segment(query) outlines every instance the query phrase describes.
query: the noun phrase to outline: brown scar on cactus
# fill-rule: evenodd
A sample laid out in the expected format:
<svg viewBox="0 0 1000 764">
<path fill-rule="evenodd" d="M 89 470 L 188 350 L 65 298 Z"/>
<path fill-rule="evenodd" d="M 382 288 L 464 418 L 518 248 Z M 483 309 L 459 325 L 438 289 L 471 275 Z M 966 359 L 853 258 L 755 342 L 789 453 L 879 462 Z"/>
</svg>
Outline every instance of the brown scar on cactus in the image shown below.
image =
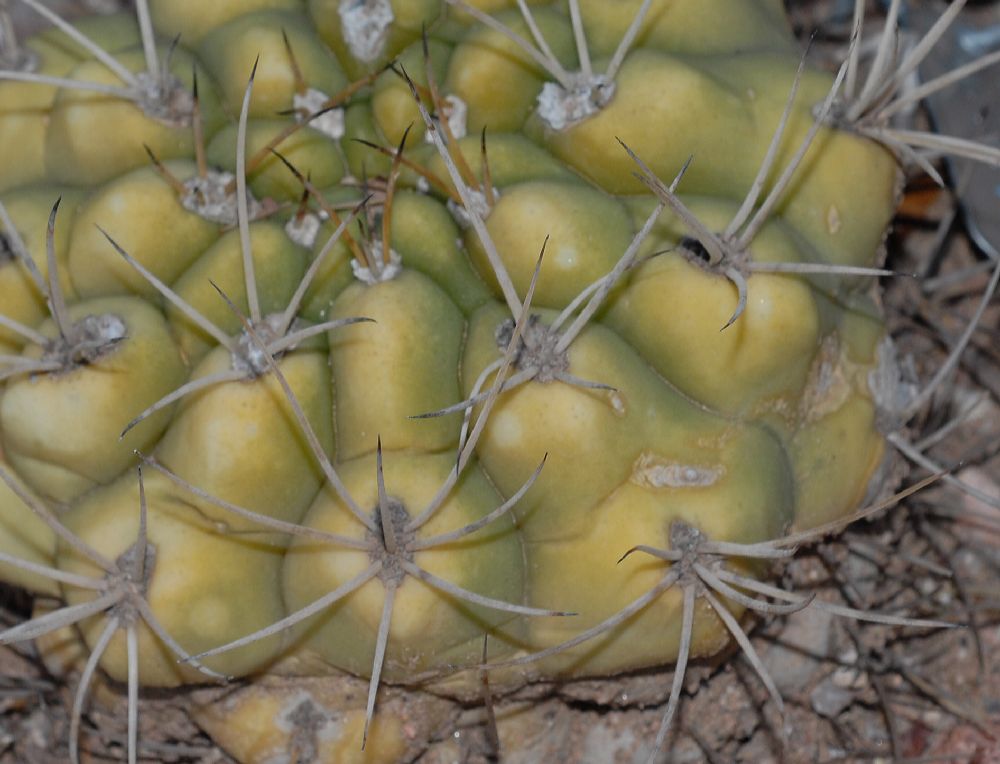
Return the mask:
<svg viewBox="0 0 1000 764">
<path fill-rule="evenodd" d="M 980 71 L 1000 62 L 1000 50 L 989 53 L 914 87 L 908 87 L 907 81 L 946 33 L 966 5 L 968 0 L 954 0 L 941 14 L 919 42 L 900 57 L 899 17 L 902 0 L 892 0 L 870 67 L 864 76 L 859 47 L 853 44 L 846 60 L 846 78 L 843 90 L 822 116 L 822 122 L 863 135 L 886 146 L 903 160 L 916 164 L 943 188 L 946 184 L 930 159 L 936 155 L 953 155 L 1000 167 L 1000 149 L 982 142 L 940 134 L 933 130 L 917 130 L 892 127 L 892 119 L 930 96 Z M 855 36 L 859 36 L 864 24 L 865 0 L 855 0 L 854 17 Z"/>
<path fill-rule="evenodd" d="M 659 582 L 612 616 L 570 639 L 541 651 L 511 659 L 482 665 L 481 670 L 523 666 L 566 651 L 610 631 L 642 611 L 675 586 L 681 589 L 683 597 L 681 637 L 669 698 L 648 763 L 654 762 L 663 746 L 679 703 L 692 643 L 695 601 L 702 598 L 722 622 L 766 688 L 779 712 L 785 713 L 780 693 L 727 602 L 760 615 L 771 616 L 788 615 L 811 606 L 840 617 L 894 626 L 918 628 L 955 628 L 955 624 L 944 621 L 912 618 L 858 609 L 829 602 L 764 583 L 737 571 L 731 565 L 732 561 L 767 563 L 792 558 L 801 546 L 814 544 L 854 523 L 882 512 L 943 477 L 939 472 L 883 500 L 859 510 L 848 517 L 805 531 L 762 542 L 747 544 L 711 540 L 697 527 L 676 519 L 669 527 L 669 548 L 661 549 L 641 544 L 633 547 L 620 556 L 619 563 L 636 553 L 643 553 L 665 562 L 669 566 Z"/>
<path fill-rule="evenodd" d="M 364 742 L 373 716 L 387 644 L 390 624 L 397 593 L 408 576 L 421 581 L 443 594 L 465 602 L 502 612 L 533 617 L 561 617 L 575 615 L 567 612 L 525 606 L 478 594 L 435 575 L 414 562 L 414 553 L 448 545 L 465 538 L 507 515 L 537 480 L 545 463 L 545 458 L 518 491 L 486 515 L 460 528 L 419 539 L 418 532 L 440 510 L 470 463 L 487 418 L 499 394 L 501 380 L 513 358 L 516 343 L 529 315 L 530 301 L 538 273 L 538 267 L 505 357 L 506 366 L 502 369 L 469 439 L 462 445 L 454 467 L 431 501 L 415 516 L 401 501 L 387 493 L 382 467 L 382 446 L 379 438 L 376 453 L 377 506 L 368 513 L 352 497 L 319 442 L 287 381 L 248 318 L 240 315 L 247 332 L 265 357 L 286 396 L 322 470 L 340 498 L 364 528 L 364 540 L 319 531 L 296 524 L 278 521 L 218 499 L 185 481 L 154 460 L 145 460 L 182 488 L 219 507 L 272 529 L 342 547 L 367 551 L 370 563 L 364 571 L 325 595 L 270 626 L 232 642 L 192 656 L 197 660 L 229 651 L 282 632 L 332 606 L 374 578 L 378 578 L 384 589 L 382 612 L 378 627 L 366 709 Z M 225 294 L 220 292 L 232 311 L 239 312 Z"/>
<path fill-rule="evenodd" d="M 139 529 L 135 542 L 115 560 L 110 560 L 74 534 L 44 505 L 30 496 L 2 467 L 0 477 L 31 511 L 40 519 L 70 548 L 105 572 L 102 578 L 81 575 L 58 569 L 20 561 L 13 557 L 4 561 L 47 577 L 64 585 L 94 592 L 93 600 L 75 605 L 69 605 L 0 632 L 0 645 L 31 640 L 102 614 L 106 621 L 81 672 L 73 702 L 69 738 L 69 758 L 75 764 L 80 762 L 79 743 L 81 720 L 88 693 L 101 659 L 116 633 L 125 630 L 127 651 L 128 741 L 128 764 L 136 764 L 138 757 L 139 625 L 142 621 L 173 654 L 211 679 L 223 681 L 226 677 L 205 667 L 178 644 L 161 624 L 147 601 L 147 591 L 156 563 L 156 548 L 147 540 L 147 510 L 141 466 L 138 470 L 139 490 Z"/>
<path fill-rule="evenodd" d="M 570 17 L 578 57 L 579 71 L 569 72 L 558 60 L 538 26 L 525 0 L 517 0 L 517 6 L 532 36 L 533 44 L 506 25 L 463 0 L 447 0 L 448 4 L 461 9 L 483 24 L 506 37 L 522 50 L 555 81 L 545 84 L 538 98 L 538 115 L 553 130 L 563 130 L 596 114 L 611 101 L 615 93 L 615 79 L 624 60 L 633 45 L 653 0 L 645 0 L 637 11 L 603 73 L 594 71 L 581 15 L 579 0 L 569 0 Z"/>
<path fill-rule="evenodd" d="M 94 41 L 36 0 L 19 0 L 26 6 L 52 24 L 91 54 L 124 84 L 118 85 L 38 74 L 30 70 L 30 62 L 27 70 L 10 69 L 0 70 L 0 79 L 46 84 L 71 90 L 96 92 L 130 101 L 142 110 L 147 116 L 174 127 L 190 125 L 194 106 L 191 94 L 169 70 L 169 55 L 173 48 L 169 49 L 166 57 L 162 61 L 157 48 L 147 0 L 137 0 L 136 9 L 146 66 L 144 71 L 135 74 Z"/>
<path fill-rule="evenodd" d="M 994 266 L 990 280 L 973 315 L 944 362 L 927 384 L 909 399 L 901 401 L 889 391 L 884 391 L 879 402 L 879 412 L 886 438 L 905 458 L 923 469 L 935 473 L 943 473 L 941 481 L 995 509 L 1000 509 L 1000 499 L 943 470 L 943 466 L 925 453 L 935 441 L 934 435 L 930 436 L 922 442 L 914 443 L 906 432 L 907 424 L 928 404 L 947 379 L 954 373 L 1000 284 L 1000 262 Z M 897 380 L 891 380 L 888 387 L 897 387 Z"/>
</svg>

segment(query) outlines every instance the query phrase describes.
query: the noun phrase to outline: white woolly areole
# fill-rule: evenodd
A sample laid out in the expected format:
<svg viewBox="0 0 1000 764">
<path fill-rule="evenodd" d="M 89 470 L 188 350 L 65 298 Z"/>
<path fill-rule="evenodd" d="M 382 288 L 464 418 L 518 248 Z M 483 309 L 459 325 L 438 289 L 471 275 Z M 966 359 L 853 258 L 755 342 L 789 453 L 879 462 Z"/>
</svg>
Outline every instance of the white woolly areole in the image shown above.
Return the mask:
<svg viewBox="0 0 1000 764">
<path fill-rule="evenodd" d="M 487 218 L 491 210 L 491 206 L 484 192 L 480 190 L 469 188 L 468 193 L 473 211 L 482 219 Z M 452 216 L 462 229 L 469 229 L 472 225 L 472 220 L 465 206 L 450 199 L 445 203 Z M 494 189 L 494 197 L 499 198 L 499 191 Z"/>
<path fill-rule="evenodd" d="M 140 72 L 135 75 L 139 86 L 135 89 L 136 103 L 146 115 L 173 127 L 189 127 L 192 123 L 194 108 L 194 97 L 177 78 L 168 73 L 165 77 L 155 77 L 147 72 Z"/>
<path fill-rule="evenodd" d="M 543 87 L 537 99 L 537 114 L 551 129 L 559 131 L 578 123 L 599 112 L 613 97 L 615 90 L 615 84 L 598 74 L 589 80 L 578 79 L 571 90 L 567 90 L 557 83 L 547 82 Z"/>
<path fill-rule="evenodd" d="M 207 220 L 227 226 L 237 226 L 237 200 L 234 192 L 228 192 L 227 187 L 236 179 L 234 174 L 223 171 L 209 170 L 206 177 L 194 176 L 183 183 L 188 194 L 181 198 L 181 203 L 184 208 L 199 215 Z M 253 220 L 260 213 L 261 205 L 253 198 L 248 188 L 247 193 L 249 219 Z"/>
<path fill-rule="evenodd" d="M 379 266 L 373 269 L 363 265 L 355 259 L 351 259 L 351 266 L 354 277 L 359 281 L 368 285 L 372 285 L 394 279 L 402 270 L 402 258 L 394 249 L 389 250 L 389 264 L 383 263 L 381 257 L 382 244 L 379 240 L 373 239 L 371 245 L 372 251 L 376 252 L 375 259 Z"/>
<path fill-rule="evenodd" d="M 443 117 L 446 121 L 451 134 L 456 139 L 461 139 L 467 135 L 467 122 L 468 106 L 461 98 L 455 95 L 448 95 L 444 97 L 442 107 Z M 434 144 L 433 135 L 428 131 L 424 136 L 425 143 Z"/>
<path fill-rule="evenodd" d="M 289 239 L 296 244 L 311 250 L 315 244 L 321 226 L 327 215 L 322 212 L 318 213 L 308 212 L 301 215 L 294 215 L 285 225 L 284 230 Z"/>
<path fill-rule="evenodd" d="M 335 140 L 339 140 L 345 133 L 345 116 L 343 108 L 333 108 L 308 121 L 308 126 Z M 329 97 L 324 93 L 318 90 L 310 88 L 303 94 L 293 94 L 293 107 L 296 112 L 296 121 L 303 122 L 309 116 L 322 110 Z"/>
<path fill-rule="evenodd" d="M 117 314 L 88 315 L 72 324 L 65 336 L 56 337 L 43 348 L 42 360 L 53 360 L 63 365 L 63 372 L 78 366 L 92 363 L 113 349 L 117 343 L 126 339 L 128 335 L 128 329 L 123 319 L 118 315 Z"/>
<path fill-rule="evenodd" d="M 338 10 L 341 22 L 343 38 L 355 58 L 366 63 L 374 62 L 383 53 L 390 26 L 395 19 L 390 0 L 341 0 Z"/>
<path fill-rule="evenodd" d="M 237 351 L 231 355 L 231 369 L 256 376 L 261 376 L 269 370 L 270 364 L 266 347 L 276 340 L 282 337 L 281 329 L 284 316 L 280 313 L 268 315 L 254 325 L 254 338 L 245 329 L 240 335 L 237 341 Z M 259 343 L 264 344 L 262 348 Z"/>
</svg>

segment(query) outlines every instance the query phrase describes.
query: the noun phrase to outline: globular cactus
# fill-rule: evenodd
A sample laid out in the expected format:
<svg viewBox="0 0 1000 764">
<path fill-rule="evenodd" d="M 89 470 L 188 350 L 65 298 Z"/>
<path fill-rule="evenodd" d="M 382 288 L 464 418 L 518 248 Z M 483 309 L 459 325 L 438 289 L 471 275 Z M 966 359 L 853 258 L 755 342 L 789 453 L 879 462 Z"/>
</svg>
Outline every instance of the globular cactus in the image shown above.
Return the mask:
<svg viewBox="0 0 1000 764">
<path fill-rule="evenodd" d="M 879 492 L 887 410 L 872 380 L 884 359 L 884 328 L 873 281 L 898 194 L 903 139 L 886 120 L 911 59 L 862 72 L 855 39 L 835 76 L 805 65 L 777 0 L 575 0 L 541 3 L 482 0 L 138 1 L 136 12 L 66 24 L 35 0 L 20 0 L 56 26 L 20 46 L 4 37 L 0 91 L 0 438 L 0 569 L 3 579 L 64 604 L 0 635 L 3 642 L 47 636 L 71 625 L 83 642 L 76 722 L 95 670 L 128 684 L 132 715 L 140 687 L 179 688 L 242 676 L 260 689 L 247 703 L 200 707 L 197 718 L 241 762 L 292 757 L 303 696 L 269 689 L 272 676 L 325 677 L 326 688 L 344 688 L 331 727 L 309 749 L 317 762 L 413 758 L 451 712 L 430 694 L 418 733 L 402 724 L 395 684 L 459 699 L 476 698 L 484 659 L 496 693 L 533 681 L 612 676 L 645 668 L 716 654 L 733 637 L 753 655 L 737 621 L 745 610 L 798 610 L 807 600 L 767 585 L 768 563 Z M 681 688 L 677 678 L 657 745 L 661 744 Z M 130 715 L 129 758 L 136 758 L 135 721 Z"/>
</svg>

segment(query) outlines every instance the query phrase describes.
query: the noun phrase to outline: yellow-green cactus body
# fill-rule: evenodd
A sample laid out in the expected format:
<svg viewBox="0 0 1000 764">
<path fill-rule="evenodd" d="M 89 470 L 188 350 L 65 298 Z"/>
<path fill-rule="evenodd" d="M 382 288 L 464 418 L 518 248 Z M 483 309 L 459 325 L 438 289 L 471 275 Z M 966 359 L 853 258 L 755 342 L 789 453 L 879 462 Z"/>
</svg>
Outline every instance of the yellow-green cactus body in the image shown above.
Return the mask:
<svg viewBox="0 0 1000 764">
<path fill-rule="evenodd" d="M 142 167 L 120 176 L 94 191 L 80 207 L 76 218 L 68 260 L 71 277 L 68 281 L 84 296 L 119 294 L 138 294 L 155 303 L 161 299 L 155 288 L 110 247 L 100 227 L 109 224 L 104 230 L 161 280 L 172 285 L 192 263 L 219 238 L 218 226 L 185 209 L 174 190 L 164 183 L 154 168 Z M 183 180 L 195 174 L 194 165 L 188 162 L 175 161 L 164 166 Z"/>
<path fill-rule="evenodd" d="M 170 417 L 167 411 L 157 413 L 120 438 L 131 418 L 175 388 L 186 376 L 186 370 L 163 317 L 157 309 L 134 297 L 107 297 L 75 303 L 70 309 L 70 318 L 76 322 L 90 317 L 106 317 L 118 326 L 113 333 L 116 339 L 89 364 L 36 377 L 26 375 L 9 382 L 0 403 L 4 453 L 34 490 L 63 502 L 72 499 L 97 484 L 107 483 L 135 463 L 134 449 L 148 450 L 162 434 Z M 58 334 L 52 320 L 41 323 L 40 331 L 51 338 Z M 30 345 L 23 354 L 29 358 L 42 356 L 42 349 Z"/>
<path fill-rule="evenodd" d="M 48 85 L 0 83 L 0 196 L 44 281 L 48 214 L 63 193 L 52 253 L 70 316 L 119 315 L 128 329 L 94 355 L 75 349 L 64 367 L 43 369 L 60 343 L 49 302 L 5 232 L 0 245 L 0 434 L 4 469 L 44 501 L 66 505 L 65 524 L 110 560 L 125 560 L 140 531 L 135 448 L 145 456 L 150 608 L 188 654 L 213 650 L 280 622 L 288 627 L 206 663 L 255 685 L 241 702 L 197 711 L 220 741 L 244 762 L 265 761 L 292 737 L 278 724 L 250 735 L 240 731 L 289 708 L 273 674 L 315 675 L 339 688 L 343 672 L 382 680 L 469 698 L 479 675 L 442 676 L 481 661 L 485 634 L 490 660 L 515 659 L 570 641 L 650 596 L 638 611 L 569 650 L 492 675 L 496 687 L 624 673 L 669 663 L 679 656 L 683 600 L 679 589 L 658 591 L 672 563 L 630 549 L 671 550 L 679 527 L 715 541 L 751 544 L 849 515 L 868 492 L 885 452 L 873 383 L 884 328 L 865 276 L 787 272 L 796 266 L 875 266 L 898 191 L 896 158 L 874 142 L 825 124 L 772 212 L 725 261 L 716 263 L 688 219 L 665 207 L 619 139 L 667 186 L 693 156 L 675 191 L 700 224 L 735 248 L 740 232 L 727 231 L 766 157 L 800 61 L 778 0 L 653 0 L 629 50 L 616 53 L 641 1 L 579 3 L 595 73 L 618 67 L 574 116 L 550 111 L 557 78 L 579 83 L 573 24 L 564 2 L 528 2 L 552 60 L 543 65 L 515 38 L 440 0 L 256 0 L 244 3 L 155 0 L 150 9 L 160 42 L 182 35 L 172 64 L 182 108 L 177 119 L 159 119 L 122 97 Z M 37 520 L 0 485 L 0 553 L 90 576 L 104 574 Z M 806 66 L 757 209 L 797 151 L 833 78 Z M 29 43 L 46 72 L 120 87 L 118 75 L 52 31 Z M 171 687 L 205 680 L 142 625 L 139 636 L 141 682 Z M 333 704 L 343 716 L 319 761 L 349 761 L 364 727 L 365 696 L 350 695 Z M 130 72 L 147 65 L 133 22 L 85 22 Z M 419 748 L 394 718 L 375 713 L 365 761 L 389 760 Z M 236 218 L 239 114 L 258 52 L 246 132 L 250 224 Z M 693 655 L 715 654 L 729 638 L 721 618 L 699 599 L 693 623 Z M 539 41 L 513 0 L 470 2 L 534 45 Z M 116 680 L 127 678 L 126 641 L 118 634 L 100 663 Z M 0 563 L 0 579 L 53 595 L 52 581 Z M 81 625 L 88 650 L 98 643 L 108 612 Z M 318 102 L 312 91 L 345 98 L 305 126 Z M 191 67 L 197 67 L 202 143 L 197 149 Z M 95 593 L 65 582 L 57 589 L 74 605 Z M 767 566 L 729 561 L 742 575 L 766 577 Z M 141 275 L 99 229 L 151 274 Z"/>
<path fill-rule="evenodd" d="M 104 181 L 148 162 L 146 147 L 162 160 L 192 156 L 194 147 L 190 126 L 188 99 L 178 96 L 175 114 L 165 121 L 148 116 L 140 107 L 131 102 L 88 91 L 61 90 L 54 101 L 46 136 L 46 170 L 50 177 L 64 183 L 83 185 Z M 119 78 L 97 62 L 85 60 L 68 73 L 71 78 L 115 86 L 123 85 Z M 223 117 L 215 105 L 217 97 L 212 94 L 209 81 L 199 86 L 206 133 L 212 136 L 219 126 Z M 171 60 L 171 71 L 184 88 L 191 88 L 193 59 L 179 48 Z M 123 67 L 139 70 L 143 59 L 141 51 L 119 53 Z"/>
<path fill-rule="evenodd" d="M 149 542 L 156 548 L 149 584 L 148 603 L 167 632 L 193 655 L 251 632 L 285 615 L 279 585 L 283 546 L 272 534 L 231 534 L 205 517 L 204 505 L 180 490 L 164 476 L 154 473 L 145 480 Z M 110 485 L 96 490 L 75 505 L 66 517 L 66 525 L 88 544 L 111 560 L 119 559 L 135 543 L 140 523 L 138 486 L 131 473 Z M 139 669 L 145 685 L 167 687 L 206 680 L 196 669 L 181 664 L 153 632 L 142 626 L 139 631 L 142 658 Z M 273 638 L 214 659 L 206 659 L 206 664 L 215 671 L 236 676 L 252 672 L 277 654 L 281 640 Z M 127 675 L 124 637 L 113 639 L 103 665 L 111 675 L 123 682 Z M 99 577 L 101 570 L 74 550 L 63 550 L 59 557 L 60 567 L 70 572 Z M 83 623 L 84 637 L 92 646 L 104 625 L 98 618 Z M 80 604 L 94 595 L 66 587 L 67 601 Z"/>
<path fill-rule="evenodd" d="M 71 297 L 74 293 L 70 285 L 67 268 L 70 223 L 75 213 L 75 208 L 81 197 L 78 191 L 57 186 L 34 186 L 4 194 L 3 203 L 19 237 L 43 279 L 48 277 L 48 267 L 46 255 L 46 225 L 53 203 L 58 198 L 66 198 L 65 224 L 55 231 L 53 245 L 60 283 L 67 285 L 66 294 Z M 4 235 L 6 244 L 0 255 L 0 302 L 3 306 L 3 315 L 28 326 L 36 326 L 47 316 L 45 299 L 34 286 L 28 268 L 17 260 L 11 244 L 12 236 L 0 223 L 0 235 Z M 0 352 L 18 352 L 25 339 L 7 327 L 0 327 Z"/>
<path fill-rule="evenodd" d="M 525 624 L 514 616 L 455 601 L 424 582 L 407 577 L 398 588 L 390 636 L 393 647 L 387 658 L 386 674 L 402 682 L 414 674 L 474 662 L 482 651 L 481 636 L 485 625 L 498 641 L 522 640 Z M 495 598 L 518 602 L 524 595 L 521 542 L 509 519 L 453 545 L 414 553 L 413 561 L 429 572 L 465 588 Z M 371 664 L 375 634 L 385 598 L 382 582 L 374 579 L 325 617 L 310 623 L 299 646 L 319 653 L 332 665 L 363 675 Z M 285 597 L 291 610 L 301 608 L 363 572 L 370 562 L 366 553 L 323 549 L 302 538 L 288 550 L 284 572 Z M 408 514 L 415 515 L 428 504 L 453 465 L 450 454 L 396 454 L 386 453 L 385 488 Z M 503 501 L 481 470 L 470 470 L 438 514 L 417 535 L 427 537 L 479 520 Z M 365 529 L 359 527 L 328 489 L 321 493 L 303 521 L 307 527 L 364 537 Z M 341 472 L 347 488 L 362 507 L 375 507 L 379 498 L 371 477 L 377 472 L 372 455 L 344 462 Z"/>
<path fill-rule="evenodd" d="M 56 550 L 56 538 L 53 530 L 27 508 L 17 493 L 5 482 L 0 482 L 0 553 L 34 565 L 52 566 Z M 57 596 L 59 591 L 58 584 L 43 575 L 17 567 L 8 562 L 0 562 L 0 576 L 4 581 L 41 594 Z M 30 489 L 11 475 L 12 468 L 6 462 L 0 461 L 0 466 L 17 484 L 20 490 L 31 494 Z"/>
<path fill-rule="evenodd" d="M 221 289 L 242 312 L 248 311 L 248 300 L 243 273 L 238 232 L 230 231 L 219 238 L 197 259 L 173 285 L 175 292 L 184 300 L 226 333 L 235 335 L 240 329 L 240 317 L 232 312 L 219 296 L 217 289 Z M 263 312 L 267 314 L 281 310 L 285 307 L 305 269 L 304 252 L 286 237 L 280 226 L 264 221 L 250 226 L 251 241 L 258 242 L 254 247 L 254 262 L 260 285 L 258 292 Z M 215 340 L 178 308 L 171 304 L 166 311 L 182 351 L 192 363 L 202 358 L 215 344 Z"/>
</svg>

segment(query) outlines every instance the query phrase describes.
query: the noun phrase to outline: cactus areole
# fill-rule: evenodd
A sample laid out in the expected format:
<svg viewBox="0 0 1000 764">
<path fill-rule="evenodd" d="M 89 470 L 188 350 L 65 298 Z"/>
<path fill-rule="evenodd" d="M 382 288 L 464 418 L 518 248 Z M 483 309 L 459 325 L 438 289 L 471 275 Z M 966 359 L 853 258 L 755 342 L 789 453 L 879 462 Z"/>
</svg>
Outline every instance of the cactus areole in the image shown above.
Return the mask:
<svg viewBox="0 0 1000 764">
<path fill-rule="evenodd" d="M 19 0 L 53 25 L 34 38 L 0 37 L 0 554 L 0 579 L 60 601 L 0 640 L 38 639 L 44 655 L 67 629 L 78 646 L 72 664 L 80 673 L 69 752 L 78 757 L 79 715 L 95 674 L 128 684 L 132 719 L 141 688 L 173 688 L 177 696 L 241 676 L 247 689 L 239 700 L 184 704 L 219 744 L 240 761 L 398 761 L 416 758 L 440 723 L 434 702 L 478 699 L 484 668 L 496 695 L 536 682 L 607 678 L 714 654 L 736 637 L 748 597 L 766 595 L 774 540 L 850 515 L 876 488 L 885 451 L 874 379 L 885 339 L 875 276 L 900 185 L 897 155 L 843 117 L 864 92 L 849 57 L 836 73 L 804 61 L 777 0 L 448 0 L 139 0 L 136 11 L 66 23 L 35 0 Z M 401 686 L 432 722 L 405 721 L 394 700 Z M 329 705 L 310 687 L 356 687 Z"/>
</svg>

